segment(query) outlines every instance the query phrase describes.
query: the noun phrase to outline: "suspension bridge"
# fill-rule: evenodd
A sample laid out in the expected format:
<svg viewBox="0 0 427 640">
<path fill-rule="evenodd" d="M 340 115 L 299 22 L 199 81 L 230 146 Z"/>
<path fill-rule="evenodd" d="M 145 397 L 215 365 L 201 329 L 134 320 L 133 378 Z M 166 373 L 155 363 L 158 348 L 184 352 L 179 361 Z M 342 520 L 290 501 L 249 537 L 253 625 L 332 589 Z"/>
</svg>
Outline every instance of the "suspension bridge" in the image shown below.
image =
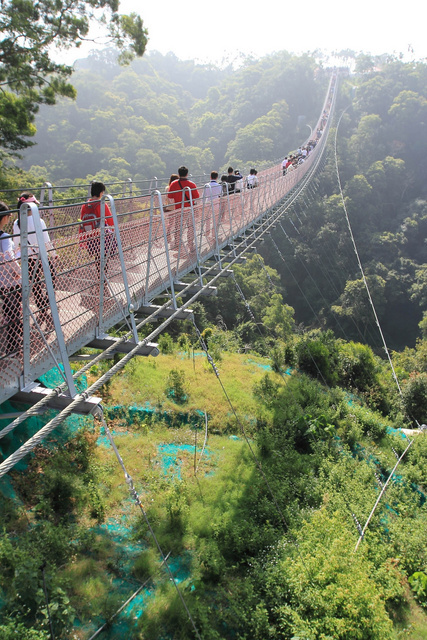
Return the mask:
<svg viewBox="0 0 427 640">
<path fill-rule="evenodd" d="M 44 191 L 40 197 L 41 205 L 32 202 L 22 204 L 20 212 L 20 234 L 22 281 L 22 306 L 19 317 L 12 319 L 20 329 L 18 346 L 11 352 L 6 347 L 6 332 L 10 330 L 10 319 L 0 313 L 0 404 L 9 399 L 30 405 L 30 409 L 5 416 L 13 420 L 6 426 L 0 422 L 0 438 L 4 437 L 28 417 L 49 408 L 60 410 L 58 415 L 0 464 L 0 477 L 7 472 L 71 413 L 95 414 L 100 401 L 95 393 L 134 356 L 158 355 L 158 347 L 154 340 L 174 319 L 192 319 L 191 304 L 201 296 L 215 295 L 218 280 L 231 274 L 233 265 L 243 260 L 274 227 L 296 199 L 302 195 L 321 166 L 336 98 L 336 75 L 332 74 L 316 129 L 318 135 L 317 144 L 305 160 L 293 170 L 283 175 L 282 165 L 278 164 L 258 173 L 258 187 L 213 198 L 208 187 L 201 187 L 201 197 L 194 202 L 190 189 L 186 188 L 181 208 L 172 208 L 165 192 L 155 188 L 147 195 L 102 196 L 98 257 L 94 257 L 88 248 L 92 237 L 85 232 L 80 219 L 81 202 L 55 204 L 52 195 L 44 205 Z M 125 355 L 82 394 L 76 390 L 76 380 L 94 364 L 117 353 Z M 37 379 L 55 366 L 65 381 L 55 389 L 45 389 Z M 27 225 L 31 215 L 38 246 L 38 268 L 31 267 L 33 237 Z M 49 314 L 37 303 L 37 291 L 44 287 L 49 305 Z M 137 333 L 145 324 L 160 322 L 142 341 Z M 119 323 L 127 327 L 127 332 L 119 338 L 108 332 Z M 83 355 L 78 353 L 84 346 L 98 350 L 98 355 Z M 45 246 L 43 218 L 46 222 L 52 246 Z M 105 225 L 107 203 L 111 212 L 113 226 Z M 159 298 L 167 302 L 153 304 Z"/>
</svg>

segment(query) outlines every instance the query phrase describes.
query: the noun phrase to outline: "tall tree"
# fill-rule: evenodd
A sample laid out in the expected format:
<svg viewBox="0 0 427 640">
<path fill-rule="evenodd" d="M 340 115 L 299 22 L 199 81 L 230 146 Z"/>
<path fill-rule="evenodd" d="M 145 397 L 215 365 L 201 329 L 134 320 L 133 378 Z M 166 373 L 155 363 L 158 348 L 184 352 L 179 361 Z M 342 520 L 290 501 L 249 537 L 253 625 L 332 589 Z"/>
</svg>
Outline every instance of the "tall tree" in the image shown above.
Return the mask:
<svg viewBox="0 0 427 640">
<path fill-rule="evenodd" d="M 121 62 L 127 62 L 135 56 L 143 56 L 147 41 L 147 31 L 140 16 L 133 13 L 128 16 L 119 14 L 119 0 L 21 0 L 2 0 L 0 8 L 0 29 L 3 38 L 0 42 L 0 148 L 11 151 L 17 151 L 33 144 L 27 138 L 35 133 L 33 122 L 39 104 L 54 104 L 57 96 L 75 97 L 75 91 L 69 79 L 73 69 L 69 65 L 56 62 L 52 56 L 52 49 L 69 49 L 74 46 L 79 47 L 88 37 L 90 27 L 95 21 L 104 26 L 104 40 L 114 43 L 120 49 Z"/>
</svg>

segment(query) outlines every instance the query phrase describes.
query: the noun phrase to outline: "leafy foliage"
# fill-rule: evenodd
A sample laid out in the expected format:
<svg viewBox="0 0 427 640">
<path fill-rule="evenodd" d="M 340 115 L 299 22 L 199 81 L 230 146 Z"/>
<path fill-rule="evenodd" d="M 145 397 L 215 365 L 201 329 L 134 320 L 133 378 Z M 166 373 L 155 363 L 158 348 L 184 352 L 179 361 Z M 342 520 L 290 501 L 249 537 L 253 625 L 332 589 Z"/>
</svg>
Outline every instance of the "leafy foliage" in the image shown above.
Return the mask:
<svg viewBox="0 0 427 640">
<path fill-rule="evenodd" d="M 75 89 L 68 80 L 72 72 L 72 66 L 55 62 L 52 56 L 52 47 L 59 49 L 68 49 L 74 46 L 78 47 L 88 34 L 90 25 L 96 18 L 106 24 L 107 37 L 123 49 L 123 59 L 127 60 L 135 55 L 143 56 L 148 35 L 140 17 L 135 14 L 128 16 L 118 15 L 119 2 L 115 0 L 94 0 L 51 3 L 47 0 L 39 0 L 33 3 L 26 0 L 7 0 L 1 4 L 0 27 L 2 34 L 0 45 L 0 85 L 2 89 L 0 96 L 0 120 L 1 124 L 0 147 L 11 150 L 23 149 L 32 143 L 27 138 L 35 134 L 34 119 L 39 104 L 53 105 L 58 96 L 76 97 Z"/>
<path fill-rule="evenodd" d="M 61 100 L 54 109 L 41 108 L 37 120 L 36 150 L 29 149 L 25 155 L 25 168 L 40 172 L 46 171 L 51 181 L 92 176 L 102 168 L 105 172 L 103 178 L 126 179 L 131 175 L 134 180 L 150 179 L 155 175 L 166 178 L 184 162 L 194 174 L 210 173 L 213 167 L 227 166 L 231 163 L 242 171 L 252 162 L 261 168 L 262 164 L 281 155 L 301 137 L 295 126 L 299 115 L 304 112 L 308 121 L 314 122 L 323 99 L 324 81 L 322 75 L 314 76 L 315 60 L 307 55 L 298 57 L 282 52 L 257 60 L 247 60 L 244 67 L 235 70 L 230 66 L 225 69 L 180 60 L 171 53 L 165 56 L 151 52 L 124 69 L 116 64 L 116 50 L 106 49 L 78 62 L 72 79 L 78 95 L 75 103 Z M 254 84 L 254 76 L 261 80 Z"/>
</svg>

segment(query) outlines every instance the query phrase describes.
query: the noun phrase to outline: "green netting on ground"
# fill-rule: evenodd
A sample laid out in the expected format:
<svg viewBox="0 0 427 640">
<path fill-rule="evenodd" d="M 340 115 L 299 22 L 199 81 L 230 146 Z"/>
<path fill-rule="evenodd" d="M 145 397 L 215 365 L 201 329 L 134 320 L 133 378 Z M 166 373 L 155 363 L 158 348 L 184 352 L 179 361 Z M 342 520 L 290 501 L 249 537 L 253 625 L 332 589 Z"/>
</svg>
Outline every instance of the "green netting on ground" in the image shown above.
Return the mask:
<svg viewBox="0 0 427 640">
<path fill-rule="evenodd" d="M 148 420 L 162 421 L 168 425 L 176 424 L 178 422 L 184 425 L 190 425 L 196 427 L 204 428 L 205 422 L 205 416 L 204 412 L 197 410 L 190 412 L 180 411 L 182 412 L 160 411 L 147 402 L 143 405 L 130 405 L 128 408 L 121 405 L 106 407 L 105 410 L 106 420 L 118 419 L 124 422 L 128 426 L 137 422 L 142 422 Z"/>
<path fill-rule="evenodd" d="M 143 543 L 135 540 L 132 528 L 127 525 L 127 519 L 124 515 L 121 520 L 109 519 L 105 524 L 99 525 L 94 529 L 96 534 L 113 542 L 115 555 L 119 560 L 116 564 L 115 576 L 111 575 L 111 595 L 116 604 L 116 609 L 109 612 L 111 616 L 141 587 L 142 589 L 114 619 L 108 627 L 102 630 L 98 637 L 104 640 L 122 640 L 134 637 L 136 632 L 138 621 L 151 598 L 155 597 L 156 587 L 152 581 L 143 585 L 132 577 L 132 567 L 136 559 L 148 547 Z M 178 584 L 190 577 L 192 557 L 189 552 L 181 556 L 168 558 L 168 564 L 175 580 Z M 86 621 L 76 618 L 74 622 L 74 630 L 83 633 L 84 637 L 89 638 L 106 623 L 106 618 L 99 614 Z M 165 580 L 170 579 L 164 566 L 161 570 Z"/>
<path fill-rule="evenodd" d="M 181 479 L 182 460 L 180 456 L 181 453 L 187 453 L 191 455 L 195 453 L 198 461 L 201 454 L 201 448 L 197 448 L 196 453 L 193 445 L 181 444 L 164 444 L 162 445 L 158 445 L 158 453 L 161 459 L 161 467 L 165 476 L 171 477 L 177 479 Z M 205 458 L 210 458 L 211 453 L 206 447 L 203 454 Z"/>
<path fill-rule="evenodd" d="M 25 442 L 36 433 L 55 416 L 59 412 L 52 410 L 48 410 L 42 414 L 28 418 L 0 441 L 0 456 L 1 460 L 5 459 L 14 452 Z M 76 415 L 72 415 L 65 420 L 51 435 L 44 445 L 49 446 L 49 442 L 54 441 L 62 443 L 75 433 L 84 425 L 87 418 L 83 416 Z M 0 405 L 0 428 L 7 426 L 13 418 L 2 418 L 1 416 L 7 414 L 22 412 L 30 408 L 30 405 L 18 403 L 12 400 L 8 400 Z M 47 388 L 55 388 L 65 380 L 56 367 L 39 378 L 39 382 Z M 87 388 L 87 382 L 84 376 L 76 382 L 77 391 L 82 391 Z M 24 470 L 28 463 L 28 456 L 14 467 L 18 470 Z M 3 486 L 7 492 L 6 484 L 0 482 L 0 491 L 3 491 Z"/>
</svg>

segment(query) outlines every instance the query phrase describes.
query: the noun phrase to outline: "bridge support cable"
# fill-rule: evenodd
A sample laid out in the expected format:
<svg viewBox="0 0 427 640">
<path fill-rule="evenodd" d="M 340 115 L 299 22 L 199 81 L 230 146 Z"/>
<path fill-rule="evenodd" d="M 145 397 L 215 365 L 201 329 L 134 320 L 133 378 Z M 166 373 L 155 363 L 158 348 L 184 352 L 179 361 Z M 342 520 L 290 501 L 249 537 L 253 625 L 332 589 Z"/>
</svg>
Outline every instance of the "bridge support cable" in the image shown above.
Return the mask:
<svg viewBox="0 0 427 640">
<path fill-rule="evenodd" d="M 193 319 L 193 326 L 202 349 L 205 353 L 207 359 L 220 385 L 231 411 L 235 418 L 238 427 L 248 447 L 257 468 L 270 495 L 272 501 L 282 524 L 285 534 L 291 538 L 291 543 L 295 545 L 298 554 L 306 571 L 310 583 L 313 583 L 313 577 L 302 556 L 299 550 L 299 546 L 291 532 L 282 510 L 279 505 L 274 492 L 268 479 L 265 474 L 261 463 L 247 434 L 243 423 L 239 417 L 235 408 L 227 392 L 221 379 L 219 371 L 212 357 L 209 352 L 208 347 L 195 321 Z"/>
<path fill-rule="evenodd" d="M 394 467 L 381 490 L 375 503 L 361 532 L 360 531 L 360 536 L 355 547 L 354 552 L 358 552 L 357 551 L 363 539 L 367 529 L 374 514 L 398 466 L 405 456 L 407 452 L 412 445 L 416 439 L 412 439 L 401 455 L 398 459 Z"/>
<path fill-rule="evenodd" d="M 146 524 L 162 559 L 162 563 L 166 568 L 170 580 L 173 584 L 178 596 L 192 626 L 196 636 L 200 640 L 201 638 L 193 619 L 168 563 L 167 558 L 164 553 L 149 520 L 138 493 L 134 487 L 133 480 L 127 471 L 122 458 L 117 448 L 113 437 L 108 427 L 102 407 L 98 407 L 96 412 L 95 417 L 101 420 L 103 427 L 112 447 L 117 460 L 123 471 L 126 483 L 132 498 L 142 514 Z"/>
<path fill-rule="evenodd" d="M 38 445 L 58 426 L 69 416 L 76 411 L 81 403 L 85 402 L 126 365 L 134 356 L 138 355 L 138 351 L 161 333 L 174 319 L 178 318 L 181 312 L 191 306 L 199 297 L 203 289 L 200 289 L 167 318 L 146 337 L 138 343 L 104 374 L 84 391 L 72 398 L 70 403 L 32 437 L 0 464 L 0 478 L 10 471 L 13 467 Z M 0 432 L 0 437 L 5 436 L 28 417 L 37 414 L 42 407 L 46 407 L 50 399 L 58 395 L 58 389 L 47 390 L 47 396 L 39 401 L 31 408 L 17 418 Z M 222 272 L 217 272 L 204 287 L 212 286 L 221 276 Z M 149 316 L 136 326 L 137 331 L 148 322 L 150 318 Z M 81 375 L 83 370 L 88 370 L 91 365 L 87 363 L 76 376 Z M 228 266 L 232 266 L 239 258 L 232 258 Z M 115 347 L 114 343 L 106 351 L 112 352 Z M 125 342 L 124 336 L 116 342 Z M 192 282 L 185 287 L 191 290 Z M 97 356 L 94 360 L 100 361 L 101 356 Z M 170 305 L 172 301 L 168 301 L 164 306 Z M 228 268 L 224 267 L 223 272 L 227 272 Z M 156 316 L 157 312 L 151 315 Z"/>
<path fill-rule="evenodd" d="M 137 311 L 143 301 L 140 299 L 132 310 L 134 296 L 133 292 L 135 285 L 129 281 L 128 290 L 125 285 L 125 298 L 129 313 L 132 314 L 130 331 L 123 337 L 111 342 L 107 348 L 102 353 L 95 356 L 89 361 L 76 373 L 72 373 L 70 368 L 68 374 L 68 380 L 55 389 L 51 390 L 46 390 L 46 395 L 41 399 L 36 402 L 32 408 L 25 412 L 4 429 L 0 433 L 0 437 L 4 436 L 21 423 L 29 416 L 38 413 L 43 409 L 48 407 L 50 402 L 53 398 L 61 396 L 66 388 L 73 386 L 75 380 L 92 366 L 109 355 L 117 352 L 119 345 L 125 342 L 130 338 L 134 338 L 132 342 L 129 342 L 125 350 L 130 350 L 119 363 L 120 368 L 125 365 L 129 358 L 137 355 L 140 348 L 146 346 L 149 339 L 154 337 L 160 333 L 172 320 L 178 318 L 186 308 L 212 285 L 218 277 L 221 277 L 230 271 L 229 267 L 240 262 L 245 253 L 253 250 L 256 245 L 271 228 L 274 228 L 274 219 L 283 216 L 286 210 L 298 195 L 303 187 L 310 183 L 311 178 L 315 173 L 320 164 L 327 136 L 326 134 L 328 127 L 326 127 L 323 138 L 319 143 L 311 158 L 292 177 L 295 184 L 282 200 L 277 203 L 277 196 L 280 192 L 269 194 L 253 189 L 249 195 L 251 204 L 249 211 L 253 220 L 249 222 L 248 213 L 243 205 L 244 201 L 243 194 L 240 194 L 240 201 L 242 204 L 242 217 L 240 227 L 240 233 L 245 233 L 245 240 L 236 244 L 233 239 L 236 235 L 235 231 L 231 232 L 231 228 L 226 242 L 223 235 L 220 240 L 218 234 L 218 230 L 222 229 L 226 230 L 223 223 L 226 219 L 224 206 L 228 208 L 229 225 L 231 218 L 230 198 L 225 198 L 219 203 L 221 206 L 216 208 L 212 213 L 212 221 L 216 223 L 214 226 L 215 236 L 215 251 L 211 254 L 209 253 L 202 256 L 195 255 L 196 260 L 190 260 L 190 267 L 186 267 L 188 273 L 196 269 L 197 277 L 193 282 L 193 287 L 198 285 L 199 289 L 195 291 L 191 284 L 183 283 L 182 295 L 187 291 L 191 297 L 180 309 L 175 311 L 143 342 L 136 342 L 135 337 L 135 332 L 145 324 L 157 318 L 159 314 L 159 310 L 157 307 L 150 315 L 137 325 L 133 316 L 132 311 Z M 85 402 L 92 392 L 104 385 L 103 376 L 83 395 L 79 394 L 69 397 L 71 401 L 66 409 L 62 410 L 56 425 L 74 410 L 78 408 L 79 403 Z M 150 288 L 151 299 L 153 299 L 164 291 L 164 284 L 159 284 L 158 287 L 152 285 L 152 280 L 156 281 L 156 275 L 154 271 L 149 270 L 151 275 Z M 62 227 L 56 227 L 50 231 L 56 234 L 56 229 L 65 229 L 66 233 L 70 233 L 76 226 L 75 222 L 67 222 L 71 219 L 66 217 L 67 224 Z M 202 271 L 200 265 L 201 260 L 205 261 L 212 258 L 217 259 L 218 263 L 213 266 L 209 269 Z M 174 272 L 171 263 L 169 271 L 173 274 L 169 279 L 170 288 L 174 287 L 179 276 L 178 267 Z M 168 230 L 166 227 L 164 214 L 162 215 L 162 207 L 159 203 L 159 207 L 163 239 L 168 235 Z M 132 205 L 134 198 L 129 198 L 127 208 L 119 214 L 125 221 L 125 225 L 121 225 L 121 233 L 124 227 L 127 231 L 126 222 L 126 215 L 129 214 L 129 205 Z M 274 171 L 269 177 L 268 170 L 264 180 L 266 185 L 270 179 L 276 190 L 279 187 L 278 180 L 274 178 Z M 172 300 L 168 300 L 160 309 L 161 310 L 169 309 L 168 314 L 170 311 L 170 306 L 176 306 L 176 300 L 172 295 Z M 260 207 L 260 199 L 262 195 L 265 198 L 262 206 L 267 207 L 263 213 L 256 215 L 256 207 Z M 209 277 L 210 269 L 215 273 L 214 277 L 205 285 L 203 281 Z M 195 211 L 193 210 L 192 215 L 192 231 L 194 238 L 195 218 Z M 107 283 L 107 288 L 112 289 L 111 278 L 107 277 L 103 280 Z M 98 328 L 98 334 L 100 340 L 106 338 L 105 333 Z M 49 279 L 48 270 L 48 264 L 45 259 L 46 283 Z M 69 361 L 72 356 L 72 350 L 70 356 L 62 357 L 69 367 Z M 224 248 L 228 242 L 231 246 L 231 250 L 223 253 Z M 71 270 L 64 272 L 66 278 L 74 275 Z M 188 222 L 185 228 L 185 219 L 181 224 L 183 231 L 188 230 Z M 153 212 L 154 206 L 150 207 L 150 219 L 153 223 Z M 24 328 L 24 332 L 28 330 L 30 313 L 27 313 L 27 329 Z M 155 243 L 157 238 L 151 238 L 150 250 Z M 123 275 L 123 262 L 120 256 L 120 270 Z M 100 292 L 99 299 L 102 300 L 104 292 L 104 286 Z M 227 262 L 228 268 L 222 268 L 222 261 Z M 150 302 L 147 289 L 145 293 L 146 298 L 146 302 Z M 105 261 L 103 269 L 106 271 L 107 265 Z M 53 299 L 56 296 L 52 286 Z M 56 427 L 49 423 L 51 430 Z M 280 182 L 282 190 L 285 183 Z M 155 196 L 160 200 L 159 192 Z M 104 201 L 104 219 L 105 217 L 105 199 Z M 126 251 L 130 245 L 126 242 Z M 42 248 L 43 243 L 39 240 L 39 244 Z M 117 233 L 117 216 L 116 218 L 116 235 Z M 179 243 L 183 244 L 183 238 L 181 238 Z M 110 200 L 113 210 L 115 206 Z M 19 450 L 25 455 L 23 448 Z M 179 258 L 176 262 L 177 267 L 179 263 Z M 80 341 L 81 346 L 86 343 Z M 35 446 L 33 439 L 32 441 L 31 445 Z M 69 243 L 62 246 L 71 246 Z M 135 264 L 141 263 L 139 259 Z M 100 324 L 102 330 L 105 326 Z M 115 315 L 116 321 L 119 316 Z M 217 216 L 215 219 L 215 212 L 217 212 Z M 105 236 L 104 238 L 104 249 L 105 247 Z M 28 339 L 26 345 L 30 344 Z M 184 212 L 180 212 L 182 217 Z M 115 298 L 114 293 L 111 297 Z M 132 251 L 132 245 L 129 250 Z M 168 249 L 165 254 L 168 255 Z M 8 397 L 13 395 L 9 393 Z M 4 463 L 8 463 L 5 459 Z"/>
<path fill-rule="evenodd" d="M 358 264 L 369 301 L 381 339 L 385 353 L 388 359 L 392 374 L 394 380 L 401 398 L 402 396 L 402 391 L 399 382 L 391 357 L 379 320 L 363 267 L 355 240 L 347 209 L 342 189 L 340 174 L 339 170 L 337 145 L 338 133 L 339 128 L 342 118 L 348 107 L 342 112 L 338 121 L 335 133 L 334 148 L 335 163 L 338 186 L 342 203 L 349 232 Z M 417 420 L 417 426 L 420 426 Z"/>
<path fill-rule="evenodd" d="M 320 327 L 322 323 L 317 313 L 312 306 L 296 277 L 287 263 L 285 258 L 280 250 L 273 237 L 270 238 L 274 246 L 287 270 L 305 301 L 311 312 L 316 319 Z M 298 259 L 298 260 L 326 306 L 329 305 L 317 283 L 308 269 L 305 263 L 299 255 L 294 252 L 294 254 Z M 279 226 L 288 242 L 293 246 L 293 243 L 280 221 Z M 338 318 L 335 318 L 337 324 L 343 335 L 347 335 Z"/>
</svg>

